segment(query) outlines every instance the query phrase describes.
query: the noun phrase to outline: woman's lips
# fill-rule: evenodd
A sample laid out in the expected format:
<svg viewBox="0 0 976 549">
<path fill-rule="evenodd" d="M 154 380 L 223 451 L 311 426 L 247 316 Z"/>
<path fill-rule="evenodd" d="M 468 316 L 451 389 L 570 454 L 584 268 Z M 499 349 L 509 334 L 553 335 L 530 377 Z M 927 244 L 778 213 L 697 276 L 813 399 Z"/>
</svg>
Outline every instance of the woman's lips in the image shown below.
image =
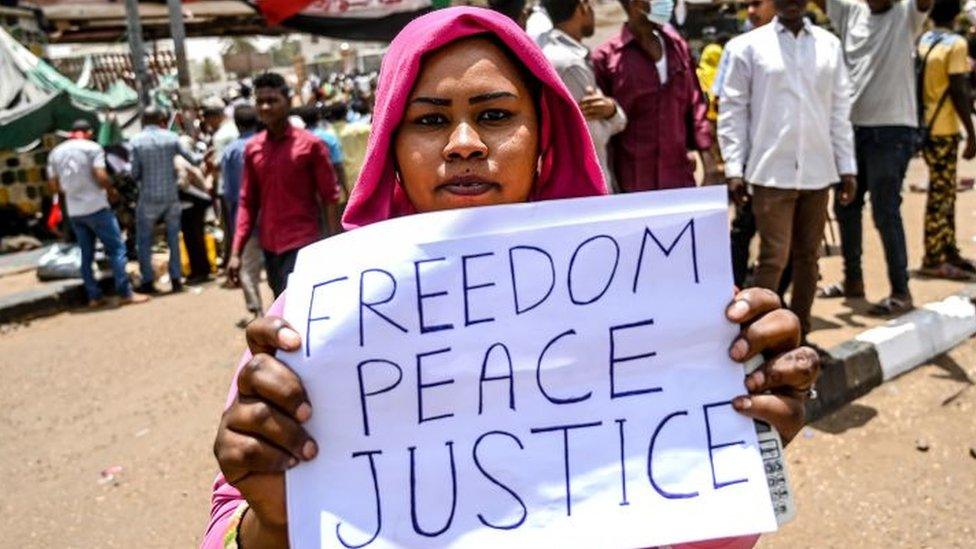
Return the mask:
<svg viewBox="0 0 976 549">
<path fill-rule="evenodd" d="M 443 190 L 452 194 L 467 196 L 475 196 L 486 193 L 501 186 L 497 183 L 475 176 L 468 176 L 466 177 L 455 177 L 438 186 L 438 190 Z"/>
</svg>

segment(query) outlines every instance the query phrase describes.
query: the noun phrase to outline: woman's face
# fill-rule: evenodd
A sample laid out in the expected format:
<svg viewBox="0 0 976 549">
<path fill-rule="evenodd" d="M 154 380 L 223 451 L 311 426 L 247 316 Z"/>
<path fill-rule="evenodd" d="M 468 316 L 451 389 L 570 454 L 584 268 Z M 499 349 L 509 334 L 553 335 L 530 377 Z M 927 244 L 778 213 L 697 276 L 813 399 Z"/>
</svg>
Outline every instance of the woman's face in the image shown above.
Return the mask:
<svg viewBox="0 0 976 549">
<path fill-rule="evenodd" d="M 538 162 L 538 121 L 534 101 L 516 66 L 496 45 L 483 38 L 471 38 L 452 43 L 426 58 L 395 138 L 395 155 L 401 180 L 408 197 L 418 212 L 487 205 L 523 202 L 527 200 L 534 184 Z"/>
</svg>

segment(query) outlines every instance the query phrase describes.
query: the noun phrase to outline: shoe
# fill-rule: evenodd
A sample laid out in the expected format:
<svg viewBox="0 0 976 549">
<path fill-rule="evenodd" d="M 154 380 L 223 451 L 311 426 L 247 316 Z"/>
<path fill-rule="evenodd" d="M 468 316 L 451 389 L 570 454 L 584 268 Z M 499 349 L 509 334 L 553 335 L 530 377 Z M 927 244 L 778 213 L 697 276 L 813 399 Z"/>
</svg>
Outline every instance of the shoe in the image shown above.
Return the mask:
<svg viewBox="0 0 976 549">
<path fill-rule="evenodd" d="M 119 306 L 123 306 L 130 305 L 147 303 L 151 299 L 150 296 L 142 293 L 137 293 L 133 292 L 130 296 L 119 299 Z"/>
<path fill-rule="evenodd" d="M 875 304 L 869 309 L 867 314 L 871 316 L 886 317 L 900 315 L 914 309 L 913 302 L 911 296 L 890 296 Z"/>
<path fill-rule="evenodd" d="M 935 278 L 958 281 L 965 280 L 971 280 L 974 274 L 965 270 L 949 262 L 945 262 L 938 265 L 932 266 L 924 266 L 919 269 L 917 273 L 930 278 Z"/>
<path fill-rule="evenodd" d="M 972 261 L 968 259 L 958 255 L 954 257 L 949 257 L 948 262 L 952 265 L 964 271 L 971 273 L 976 273 L 976 264 Z"/>
<path fill-rule="evenodd" d="M 202 284 L 211 281 L 212 279 L 210 275 L 205 274 L 205 275 L 192 276 L 187 278 L 185 284 L 190 286 L 195 285 Z"/>
<path fill-rule="evenodd" d="M 173 283 L 172 281 L 171 289 L 170 293 L 174 294 L 183 292 L 184 288 L 183 283 L 179 281 L 174 281 Z"/>
<path fill-rule="evenodd" d="M 154 295 L 159 293 L 159 290 L 151 283 L 144 283 L 136 287 L 134 291 L 137 293 L 149 295 Z"/>
<path fill-rule="evenodd" d="M 821 298 L 864 298 L 865 294 L 863 281 L 851 281 L 849 282 L 845 280 L 843 283 L 837 283 L 826 286 L 819 289 L 817 296 Z"/>
</svg>

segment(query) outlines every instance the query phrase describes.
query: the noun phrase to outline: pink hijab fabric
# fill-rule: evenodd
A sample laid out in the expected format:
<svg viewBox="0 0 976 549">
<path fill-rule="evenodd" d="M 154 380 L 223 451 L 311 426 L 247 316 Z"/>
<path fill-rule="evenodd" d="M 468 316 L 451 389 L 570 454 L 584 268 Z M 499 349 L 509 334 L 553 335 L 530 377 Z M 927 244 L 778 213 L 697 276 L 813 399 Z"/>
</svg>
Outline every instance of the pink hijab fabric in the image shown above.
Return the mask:
<svg viewBox="0 0 976 549">
<path fill-rule="evenodd" d="M 349 229 L 416 212 L 394 173 L 393 137 L 402 120 L 409 97 L 418 78 L 425 55 L 455 41 L 476 35 L 490 35 L 500 40 L 541 84 L 540 103 L 540 134 L 541 170 L 530 201 L 606 194 L 603 177 L 585 121 L 574 99 L 534 41 L 509 18 L 491 10 L 472 7 L 457 7 L 438 10 L 416 19 L 406 26 L 391 43 L 384 57 L 377 88 L 372 128 L 361 174 L 351 195 L 343 219 L 344 228 Z"/>
</svg>

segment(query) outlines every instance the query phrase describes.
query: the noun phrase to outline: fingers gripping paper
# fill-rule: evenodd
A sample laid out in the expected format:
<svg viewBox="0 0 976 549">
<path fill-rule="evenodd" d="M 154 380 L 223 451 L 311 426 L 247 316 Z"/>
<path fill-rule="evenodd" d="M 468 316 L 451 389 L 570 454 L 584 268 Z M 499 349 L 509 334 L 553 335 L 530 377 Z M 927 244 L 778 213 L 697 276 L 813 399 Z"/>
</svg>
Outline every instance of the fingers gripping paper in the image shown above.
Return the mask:
<svg viewBox="0 0 976 549">
<path fill-rule="evenodd" d="M 774 530 L 775 523 L 752 422 L 733 411 L 729 400 L 743 392 L 743 369 L 728 358 L 727 349 L 737 330 L 723 315 L 732 291 L 725 188 L 707 188 L 480 208 L 404 217 L 346 233 L 302 249 L 288 287 L 286 319 L 303 334 L 303 349 L 284 358 L 305 383 L 315 413 L 306 427 L 319 444 L 320 456 L 286 473 L 287 504 L 292 547 L 642 547 Z"/>
</svg>

